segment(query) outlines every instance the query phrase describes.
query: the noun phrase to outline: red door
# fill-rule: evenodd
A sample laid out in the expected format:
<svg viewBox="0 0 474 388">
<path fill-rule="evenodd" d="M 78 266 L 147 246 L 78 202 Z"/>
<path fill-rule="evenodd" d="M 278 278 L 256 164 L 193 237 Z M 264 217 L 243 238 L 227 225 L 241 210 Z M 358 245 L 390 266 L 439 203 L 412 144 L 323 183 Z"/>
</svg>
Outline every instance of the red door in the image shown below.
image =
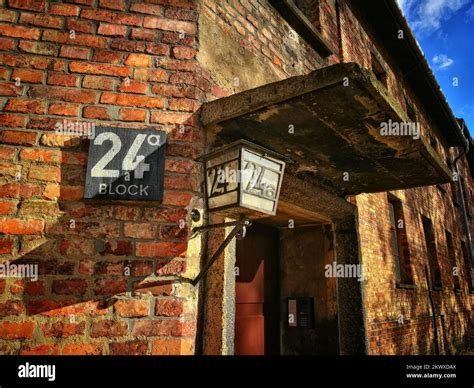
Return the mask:
<svg viewBox="0 0 474 388">
<path fill-rule="evenodd" d="M 242 240 L 237 240 L 237 257 L 236 264 L 238 271 L 236 278 L 236 307 L 235 340 L 234 351 L 236 355 L 254 355 L 279 354 L 279 314 L 278 306 L 279 300 L 278 277 L 278 231 L 272 228 L 255 222 L 247 231 L 246 237 Z"/>
</svg>

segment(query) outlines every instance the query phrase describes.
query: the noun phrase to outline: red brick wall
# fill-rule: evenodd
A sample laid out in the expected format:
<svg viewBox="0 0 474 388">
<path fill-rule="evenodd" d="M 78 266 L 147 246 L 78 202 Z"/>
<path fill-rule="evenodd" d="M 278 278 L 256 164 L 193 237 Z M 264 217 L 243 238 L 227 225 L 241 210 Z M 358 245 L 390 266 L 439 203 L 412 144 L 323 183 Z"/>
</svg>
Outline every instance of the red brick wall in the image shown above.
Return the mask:
<svg viewBox="0 0 474 388">
<path fill-rule="evenodd" d="M 172 276 L 184 275 L 190 260 L 186 253 L 187 243 L 188 205 L 199 189 L 198 165 L 192 160 L 202 152 L 202 135 L 195 115 L 208 84 L 199 75 L 195 58 L 197 46 L 197 6 L 194 0 L 156 0 L 133 2 L 121 0 L 72 0 L 65 3 L 37 0 L 0 0 L 0 258 L 2 262 L 39 264 L 40 277 L 37 282 L 14 279 L 0 279 L 0 354 L 193 354 L 195 324 L 195 306 L 182 295 L 182 287 L 175 285 Z M 87 160 L 87 139 L 55 134 L 55 124 L 65 119 L 105 126 L 165 129 L 168 134 L 164 201 L 159 204 L 86 202 L 82 200 Z"/>
<path fill-rule="evenodd" d="M 339 60 L 335 55 L 324 61 L 292 31 L 267 1 L 154 0 L 142 1 L 78 0 L 61 3 L 38 0 L 0 0 L 0 199 L 0 259 L 40 265 L 41 276 L 37 282 L 0 278 L 0 353 L 45 354 L 176 354 L 193 352 L 195 328 L 195 296 L 173 280 L 172 275 L 187 275 L 198 259 L 187 252 L 187 237 L 188 213 L 199 192 L 199 167 L 193 160 L 203 151 L 203 138 L 196 111 L 203 101 L 235 92 L 220 88 L 218 69 L 202 68 L 198 62 L 198 15 L 205 15 L 245 50 L 255 56 L 278 79 L 306 73 Z M 450 194 L 433 187 L 396 192 L 405 205 L 408 238 L 413 259 L 416 290 L 396 289 L 394 263 L 388 245 L 388 213 L 385 193 L 358 196 L 363 265 L 369 272 L 365 287 L 370 353 L 377 354 L 432 352 L 432 331 L 422 273 L 425 256 L 419 214 L 430 216 L 435 224 L 446 289 L 437 295 L 444 317 L 439 323 L 443 351 L 462 337 L 467 323 L 466 289 L 460 296 L 452 292 L 442 232 L 448 227 L 453 234 L 458 261 L 462 233 L 458 210 L 451 205 Z M 165 128 L 168 138 L 164 201 L 157 204 L 83 202 L 83 195 L 88 144 L 86 138 L 57 136 L 54 124 L 65 119 L 112 126 Z M 388 88 L 403 108 L 405 90 L 417 106 L 415 94 L 406 89 L 389 54 L 377 47 L 351 10 L 341 1 L 339 24 L 334 0 L 320 0 L 320 32 L 334 46 L 341 49 L 341 60 L 371 68 L 370 49 L 377 51 L 388 68 Z M 423 133 L 439 134 L 424 111 L 418 106 Z M 443 140 L 439 139 L 438 153 L 445 155 Z M 395 320 L 401 312 L 405 317 L 402 327 Z M 466 186 L 473 187 L 468 173 Z M 343 37 L 339 43 L 338 23 Z"/>
<path fill-rule="evenodd" d="M 434 352 L 432 320 L 423 269 L 426 262 L 426 255 L 420 215 L 429 216 L 434 222 L 438 248 L 438 257 L 441 263 L 444 288 L 443 292 L 435 292 L 435 303 L 437 307 L 438 321 L 441 352 L 455 352 L 457 344 L 465 337 L 470 307 L 468 301 L 460 241 L 464 236 L 460 210 L 452 204 L 451 186 L 443 185 L 446 194 L 435 186 L 394 192 L 403 202 L 409 249 L 415 281 L 415 289 L 396 288 L 395 264 L 390 245 L 390 226 L 386 193 L 357 196 L 356 202 L 359 209 L 360 233 L 363 265 L 367 275 L 365 286 L 365 306 L 367 310 L 367 321 L 369 354 L 417 354 Z M 265 1 L 224 1 L 219 3 L 203 0 L 203 12 L 220 26 L 224 34 L 229 34 L 245 48 L 266 64 L 269 71 L 274 71 L 280 79 L 302 74 L 340 60 L 334 55 L 327 62 L 319 60 L 308 63 L 304 58 L 313 58 L 315 53 L 303 43 L 298 51 L 289 56 L 283 55 L 292 51 L 291 41 L 286 40 L 289 26 Z M 435 150 L 443 161 L 449 153 L 439 131 L 419 103 L 414 92 L 404 82 L 396 65 L 396 60 L 377 43 L 344 0 L 339 3 L 341 8 L 337 11 L 335 2 L 330 0 L 312 1 L 301 1 L 305 5 L 320 3 L 319 23 L 314 23 L 328 43 L 342 52 L 336 51 L 343 62 L 355 62 L 368 69 L 372 68 L 371 51 L 376 53 L 387 71 L 387 89 L 402 109 L 406 109 L 405 95 L 415 106 L 422 133 L 429 143 L 432 137 L 438 142 Z M 453 236 L 457 262 L 462 271 L 461 278 L 463 289 L 461 294 L 454 294 L 450 263 L 446 253 L 445 229 L 449 229 Z M 472 188 L 472 180 L 464 158 L 459 162 L 468 188 Z M 208 70 L 212 79 L 220 79 L 218 68 Z M 239 28 L 248 24 L 243 21 L 250 21 L 253 28 Z M 397 322 L 401 315 L 405 319 L 402 325 Z M 257 31 L 264 31 L 270 36 L 264 36 Z M 267 44 L 272 55 L 268 55 Z M 340 24 L 341 41 L 338 30 Z M 297 66 L 287 66 L 296 62 Z M 458 154 L 451 151 L 453 157 Z"/>
</svg>

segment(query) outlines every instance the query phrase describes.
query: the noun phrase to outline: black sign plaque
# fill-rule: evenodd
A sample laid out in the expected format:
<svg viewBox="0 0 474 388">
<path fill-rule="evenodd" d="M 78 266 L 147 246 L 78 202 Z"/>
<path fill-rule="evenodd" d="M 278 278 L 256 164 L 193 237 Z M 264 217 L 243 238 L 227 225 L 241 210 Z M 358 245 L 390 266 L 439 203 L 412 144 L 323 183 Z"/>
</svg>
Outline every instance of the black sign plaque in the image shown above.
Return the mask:
<svg viewBox="0 0 474 388">
<path fill-rule="evenodd" d="M 132 129 L 112 127 L 95 127 L 95 137 L 90 140 L 85 191 L 85 198 L 124 200 L 162 200 L 163 196 L 166 132 L 149 129 Z"/>
</svg>

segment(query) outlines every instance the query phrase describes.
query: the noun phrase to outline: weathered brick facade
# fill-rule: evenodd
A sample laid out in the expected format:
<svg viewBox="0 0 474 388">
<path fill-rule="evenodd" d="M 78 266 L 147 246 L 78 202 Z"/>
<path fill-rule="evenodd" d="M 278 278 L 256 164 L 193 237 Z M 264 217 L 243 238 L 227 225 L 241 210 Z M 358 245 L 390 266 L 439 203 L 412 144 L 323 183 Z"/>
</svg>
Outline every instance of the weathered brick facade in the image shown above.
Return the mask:
<svg viewBox="0 0 474 388">
<path fill-rule="evenodd" d="M 298 1 L 301 8 L 315 9 L 308 17 L 335 54 L 324 59 L 311 48 L 266 0 L 144 0 L 73 0 L 62 2 L 35 0 L 0 0 L 0 215 L 0 258 L 18 263 L 37 263 L 41 271 L 38 282 L 0 278 L 0 354 L 194 354 L 198 316 L 198 291 L 178 278 L 195 276 L 200 266 L 200 245 L 188 239 L 191 225 L 190 209 L 201 206 L 201 166 L 194 160 L 207 149 L 199 115 L 200 104 L 263 85 L 310 72 L 339 62 L 353 62 L 372 70 L 374 56 L 386 70 L 386 87 L 394 101 L 407 112 L 407 101 L 414 106 L 422 133 L 443 161 L 458 156 L 458 150 L 449 149 L 441 131 L 400 74 L 396 60 L 381 46 L 345 0 Z M 454 353 L 466 338 L 470 319 L 469 291 L 466 279 L 469 275 L 461 247 L 466 242 L 459 205 L 453 204 L 452 185 L 421 187 L 391 193 L 402 202 L 413 288 L 396 285 L 395 262 L 390 243 L 390 222 L 387 193 L 361 194 L 352 199 L 358 210 L 360 254 L 366 277 L 363 283 L 367 350 L 368 354 L 434 354 L 433 323 L 425 275 L 426 255 L 421 215 L 433 220 L 443 289 L 434 292 L 440 352 Z M 83 200 L 87 159 L 88 140 L 75 136 L 57 135 L 55 125 L 64 120 L 89 122 L 99 126 L 165 129 L 168 133 L 164 200 L 159 203 L 88 201 Z M 456 292 L 446 242 L 446 229 L 452 234 L 462 288 Z M 466 157 L 458 161 L 471 210 L 472 180 Z"/>
</svg>

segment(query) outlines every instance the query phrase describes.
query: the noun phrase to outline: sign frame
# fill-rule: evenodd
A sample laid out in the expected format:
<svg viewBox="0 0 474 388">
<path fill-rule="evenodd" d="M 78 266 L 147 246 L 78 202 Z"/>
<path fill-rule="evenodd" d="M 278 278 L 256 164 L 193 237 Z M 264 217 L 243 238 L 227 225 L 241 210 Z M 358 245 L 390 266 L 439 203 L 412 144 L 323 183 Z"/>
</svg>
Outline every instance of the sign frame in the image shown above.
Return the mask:
<svg viewBox="0 0 474 388">
<path fill-rule="evenodd" d="M 166 131 L 157 130 L 150 128 L 142 129 L 115 127 L 95 127 L 95 136 L 90 139 L 84 197 L 86 199 L 100 199 L 126 201 L 162 201 L 164 192 L 165 156 L 166 151 L 167 135 Z"/>
</svg>

